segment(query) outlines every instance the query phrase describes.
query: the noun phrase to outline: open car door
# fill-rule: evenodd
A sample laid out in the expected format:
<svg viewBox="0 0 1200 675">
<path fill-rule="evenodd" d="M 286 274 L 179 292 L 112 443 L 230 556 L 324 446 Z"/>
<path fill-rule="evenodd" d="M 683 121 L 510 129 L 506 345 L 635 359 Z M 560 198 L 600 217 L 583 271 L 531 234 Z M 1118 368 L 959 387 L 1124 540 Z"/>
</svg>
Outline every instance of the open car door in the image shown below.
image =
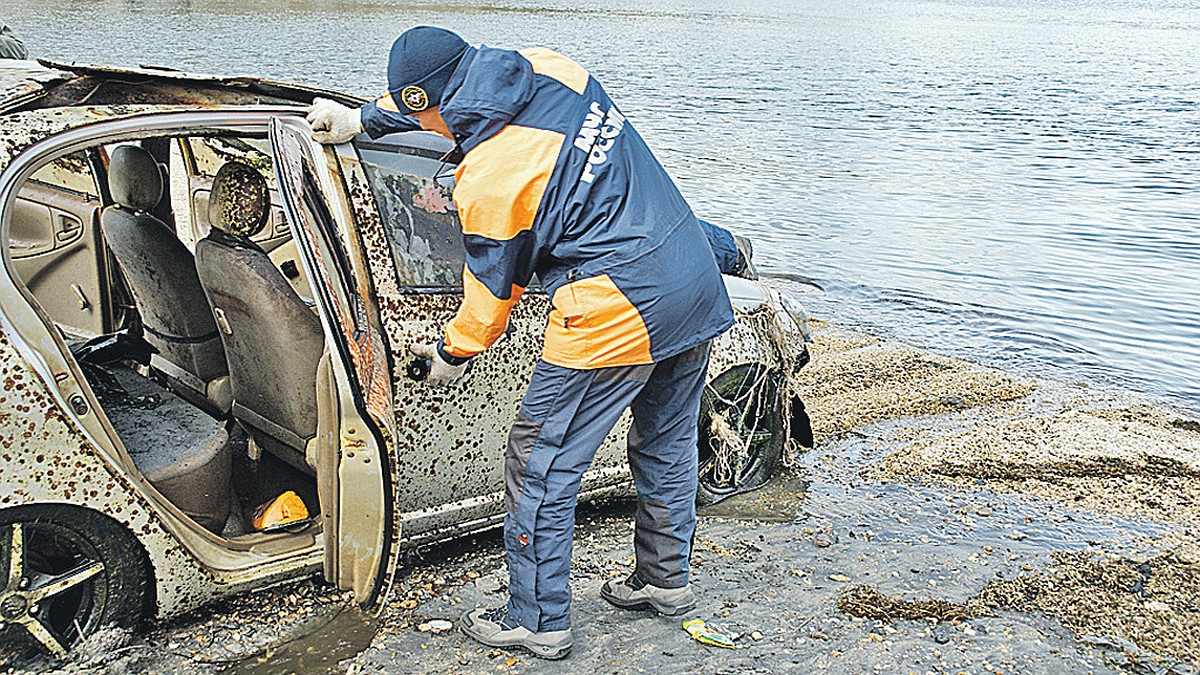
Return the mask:
<svg viewBox="0 0 1200 675">
<path fill-rule="evenodd" d="M 356 600 L 366 608 L 381 608 L 394 573 L 399 542 L 394 522 L 395 461 L 393 452 L 395 435 L 387 357 L 375 317 L 368 308 L 370 284 L 363 257 L 355 242 L 353 224 L 338 175 L 331 170 L 323 149 L 311 142 L 307 125 L 297 118 L 272 118 L 269 134 L 274 168 L 284 209 L 293 230 L 303 266 L 316 291 L 314 300 L 326 334 L 327 354 L 318 371 L 319 407 L 337 408 L 323 435 L 319 422 L 316 456 L 307 458 L 316 467 L 325 543 L 325 577 L 340 588 L 353 590 Z"/>
</svg>

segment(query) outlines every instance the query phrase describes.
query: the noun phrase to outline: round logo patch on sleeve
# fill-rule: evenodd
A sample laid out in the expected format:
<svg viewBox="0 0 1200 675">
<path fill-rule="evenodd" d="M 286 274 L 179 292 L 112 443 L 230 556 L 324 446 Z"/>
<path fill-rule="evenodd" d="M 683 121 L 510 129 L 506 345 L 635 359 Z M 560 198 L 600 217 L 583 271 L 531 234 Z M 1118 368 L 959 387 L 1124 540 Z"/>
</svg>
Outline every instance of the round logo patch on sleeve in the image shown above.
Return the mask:
<svg viewBox="0 0 1200 675">
<path fill-rule="evenodd" d="M 419 112 L 425 110 L 429 104 L 428 96 L 424 89 L 418 86 L 412 85 L 404 88 L 401 92 L 401 98 L 405 105 L 413 112 Z"/>
</svg>

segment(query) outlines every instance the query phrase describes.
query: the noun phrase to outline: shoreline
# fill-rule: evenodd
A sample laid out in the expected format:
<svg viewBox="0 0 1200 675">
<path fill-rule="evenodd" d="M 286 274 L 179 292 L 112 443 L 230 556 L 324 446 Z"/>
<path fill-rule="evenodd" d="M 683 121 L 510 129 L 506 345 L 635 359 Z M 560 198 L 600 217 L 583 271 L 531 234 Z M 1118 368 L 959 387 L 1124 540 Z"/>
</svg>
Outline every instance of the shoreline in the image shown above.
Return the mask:
<svg viewBox="0 0 1200 675">
<path fill-rule="evenodd" d="M 397 573 L 395 590 L 378 621 L 345 609 L 349 597 L 317 581 L 304 581 L 224 601 L 138 636 L 107 636 L 56 667 L 63 673 L 114 673 L 141 670 L 192 673 L 421 673 L 764 672 L 768 671 L 1063 672 L 1122 673 L 1143 664 L 1178 674 L 1200 666 L 1200 493 L 1200 421 L 1183 412 L 1107 390 L 1011 374 L 923 351 L 815 319 L 811 361 L 798 380 L 816 435 L 816 446 L 761 489 L 701 510 L 693 562 L 700 605 L 684 618 L 701 618 L 740 635 L 734 650 L 714 649 L 690 640 L 675 618 L 613 609 L 594 594 L 601 582 L 629 572 L 632 511 L 628 500 L 581 506 L 572 571 L 576 648 L 568 660 L 553 663 L 477 645 L 456 631 L 428 631 L 431 619 L 457 620 L 469 607 L 501 603 L 506 579 L 503 548 L 495 532 L 409 552 Z M 43 661 L 34 671 L 53 671 L 56 666 Z"/>
<path fill-rule="evenodd" d="M 832 438 L 884 425 L 873 437 L 877 460 L 859 471 L 860 478 L 886 483 L 909 483 L 949 490 L 959 495 L 988 494 L 1014 501 L 1035 501 L 1096 516 L 1109 516 L 1125 521 L 1117 528 L 1133 551 L 1109 549 L 1086 541 L 1046 547 L 1049 559 L 1044 567 L 1022 566 L 1023 575 L 990 581 L 967 601 L 977 603 L 967 614 L 1007 609 L 1044 613 L 1066 624 L 1084 641 L 1115 654 L 1112 658 L 1130 667 L 1139 658 L 1170 666 L 1173 660 L 1200 668 L 1200 532 L 1195 526 L 1200 516 L 1200 422 L 1187 411 L 1171 408 L 1148 397 L 1053 380 L 1017 377 L 955 359 L 929 358 L 902 345 L 865 339 L 826 323 L 814 349 L 832 358 L 813 357 L 811 414 L 816 421 L 827 402 L 844 412 L 847 392 L 856 392 L 859 404 L 846 420 L 824 431 Z M 896 369 L 863 386 L 855 371 L 841 368 L 843 361 Z M 906 408 L 897 408 L 892 389 L 896 381 L 912 389 Z M 995 509 L 986 505 L 959 515 L 965 519 L 986 519 Z M 866 349 L 880 352 L 863 359 L 847 356 Z M 967 395 L 941 385 L 967 383 Z M 896 413 L 887 421 L 877 414 L 880 406 Z M 1029 535 L 1015 529 L 1008 538 L 1021 541 Z"/>
</svg>

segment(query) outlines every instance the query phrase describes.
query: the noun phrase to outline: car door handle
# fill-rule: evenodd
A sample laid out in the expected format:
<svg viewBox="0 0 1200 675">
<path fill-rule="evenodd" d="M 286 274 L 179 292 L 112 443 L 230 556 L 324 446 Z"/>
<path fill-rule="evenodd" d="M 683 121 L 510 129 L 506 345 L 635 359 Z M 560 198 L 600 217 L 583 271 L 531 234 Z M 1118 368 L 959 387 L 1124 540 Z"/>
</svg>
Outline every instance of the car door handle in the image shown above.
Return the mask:
<svg viewBox="0 0 1200 675">
<path fill-rule="evenodd" d="M 56 229 L 56 238 L 59 243 L 65 243 L 70 241 L 76 237 L 82 230 L 82 223 L 78 220 L 70 216 L 64 215 L 58 215 L 58 226 Z"/>
<path fill-rule="evenodd" d="M 406 368 L 406 373 L 409 378 L 415 381 L 424 381 L 428 376 L 432 367 L 432 359 L 428 357 L 415 357 Z M 465 370 L 463 376 L 469 375 L 475 362 L 469 361 Z"/>
<path fill-rule="evenodd" d="M 406 369 L 406 373 L 409 378 L 416 381 L 424 381 L 428 376 L 432 366 L 432 359 L 427 357 L 415 357 L 408 365 Z"/>
</svg>

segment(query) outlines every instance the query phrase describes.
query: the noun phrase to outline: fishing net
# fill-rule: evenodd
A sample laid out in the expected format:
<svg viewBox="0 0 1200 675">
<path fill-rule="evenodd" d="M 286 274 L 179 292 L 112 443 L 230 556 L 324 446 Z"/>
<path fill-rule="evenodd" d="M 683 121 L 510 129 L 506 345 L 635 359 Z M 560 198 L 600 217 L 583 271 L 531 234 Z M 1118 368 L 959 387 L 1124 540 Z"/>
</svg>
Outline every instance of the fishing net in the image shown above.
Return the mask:
<svg viewBox="0 0 1200 675">
<path fill-rule="evenodd" d="M 799 387 L 795 374 L 808 360 L 808 353 L 802 333 L 795 328 L 797 322 L 783 310 L 768 303 L 762 303 L 752 308 L 734 308 L 736 321 L 752 331 L 755 354 L 752 359 L 755 363 L 770 364 L 770 368 L 754 367 L 746 370 L 743 380 L 723 393 L 711 383 L 707 386 L 707 395 L 713 402 L 709 427 L 709 442 L 714 456 L 713 477 L 719 485 L 730 485 L 735 481 L 738 470 L 753 461 L 751 439 L 765 432 L 771 415 L 778 413 L 785 435 L 783 454 L 783 466 L 794 467 L 803 448 L 796 434 L 785 433 L 793 427 L 793 414 L 803 414 L 803 408 L 791 404 L 798 399 Z"/>
</svg>

